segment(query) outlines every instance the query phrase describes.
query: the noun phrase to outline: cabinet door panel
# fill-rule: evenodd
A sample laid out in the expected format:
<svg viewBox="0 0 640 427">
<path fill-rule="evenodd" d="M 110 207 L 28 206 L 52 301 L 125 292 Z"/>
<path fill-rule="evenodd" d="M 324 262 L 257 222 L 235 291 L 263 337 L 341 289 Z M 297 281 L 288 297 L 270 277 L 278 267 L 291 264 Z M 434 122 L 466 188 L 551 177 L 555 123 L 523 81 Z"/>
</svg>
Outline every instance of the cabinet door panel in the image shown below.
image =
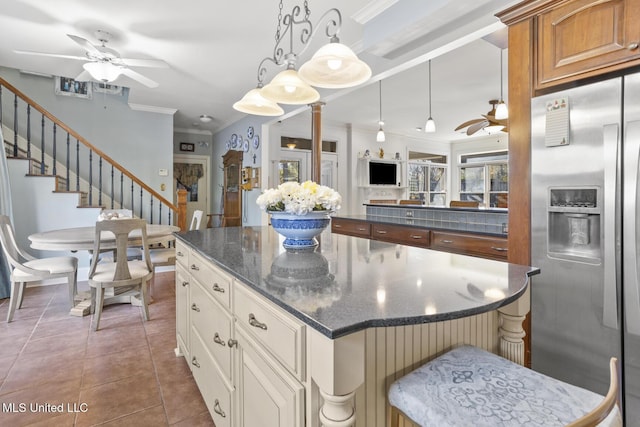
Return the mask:
<svg viewBox="0 0 640 427">
<path fill-rule="evenodd" d="M 382 224 L 372 224 L 371 239 L 380 240 L 388 242 L 397 243 L 421 247 L 428 247 L 430 243 L 430 231 L 426 229 L 392 225 Z"/>
<path fill-rule="evenodd" d="M 337 233 L 342 234 L 368 238 L 370 235 L 371 225 L 365 221 L 355 220 L 351 220 L 340 218 L 332 218 L 331 223 L 333 233 Z"/>
<path fill-rule="evenodd" d="M 431 246 L 432 249 L 440 250 L 455 253 L 478 256 L 492 259 L 503 260 L 507 260 L 507 239 L 503 238 L 484 236 L 479 236 L 434 231 Z"/>
<path fill-rule="evenodd" d="M 538 59 L 537 89 L 631 66 L 628 61 L 640 62 L 640 49 L 636 46 L 640 39 L 640 0 L 574 0 L 566 2 L 540 15 L 537 21 L 539 35 L 536 48 Z"/>
<path fill-rule="evenodd" d="M 176 264 L 175 274 L 176 282 L 176 324 L 177 352 L 183 354 L 188 361 L 190 352 L 189 349 L 189 314 L 190 294 L 189 290 L 190 284 L 190 277 L 180 264 Z"/>
<path fill-rule="evenodd" d="M 235 330 L 238 343 L 239 359 L 238 368 L 237 385 L 240 412 L 239 425 L 247 427 L 259 426 L 264 427 L 291 427 L 304 425 L 304 387 L 266 354 L 258 349 L 259 348 L 241 326 Z"/>
</svg>

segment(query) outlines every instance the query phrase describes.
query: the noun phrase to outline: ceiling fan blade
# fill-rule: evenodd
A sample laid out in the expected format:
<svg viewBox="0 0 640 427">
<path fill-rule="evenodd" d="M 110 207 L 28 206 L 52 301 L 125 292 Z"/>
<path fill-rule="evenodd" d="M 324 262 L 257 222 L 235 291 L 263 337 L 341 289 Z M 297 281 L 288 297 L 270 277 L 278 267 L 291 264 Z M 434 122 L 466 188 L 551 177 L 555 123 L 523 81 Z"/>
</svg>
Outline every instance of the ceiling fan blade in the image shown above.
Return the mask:
<svg viewBox="0 0 640 427">
<path fill-rule="evenodd" d="M 455 131 L 457 131 L 473 124 L 485 121 L 485 119 L 474 119 L 465 122 L 455 128 Z"/>
<path fill-rule="evenodd" d="M 475 133 L 489 124 L 489 121 L 485 120 L 483 120 L 480 122 L 470 126 L 467 131 L 467 135 L 471 135 Z"/>
<path fill-rule="evenodd" d="M 33 55 L 38 56 L 42 56 L 60 58 L 66 59 L 83 60 L 87 61 L 87 57 L 83 56 L 68 55 L 38 52 L 29 51 L 17 50 L 12 51 L 17 54 Z"/>
<path fill-rule="evenodd" d="M 169 64 L 162 60 L 148 59 L 139 59 L 125 58 L 121 58 L 122 63 L 128 66 L 139 67 L 144 67 L 165 68 L 169 68 Z"/>
<path fill-rule="evenodd" d="M 78 76 L 74 78 L 74 80 L 83 82 L 86 81 L 90 81 L 94 80 L 91 75 L 88 71 L 84 70 Z"/>
<path fill-rule="evenodd" d="M 142 75 L 128 68 L 123 67 L 121 73 L 125 75 L 150 88 L 154 88 L 160 85 L 158 83 Z"/>
<path fill-rule="evenodd" d="M 86 39 L 79 36 L 68 34 L 66 35 L 69 37 L 75 42 L 88 52 L 95 55 L 100 56 L 102 56 L 102 52 L 99 50 L 91 43 Z"/>
</svg>

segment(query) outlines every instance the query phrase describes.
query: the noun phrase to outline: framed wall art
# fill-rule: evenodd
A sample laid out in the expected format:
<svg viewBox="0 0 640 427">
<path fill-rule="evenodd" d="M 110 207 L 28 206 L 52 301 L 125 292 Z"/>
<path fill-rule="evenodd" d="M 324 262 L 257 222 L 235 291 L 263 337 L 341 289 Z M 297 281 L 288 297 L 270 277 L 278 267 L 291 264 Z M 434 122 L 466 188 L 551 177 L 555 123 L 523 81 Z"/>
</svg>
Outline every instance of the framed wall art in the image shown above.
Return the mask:
<svg viewBox="0 0 640 427">
<path fill-rule="evenodd" d="M 123 92 L 123 86 L 113 85 L 108 83 L 100 82 L 93 82 L 93 91 L 97 93 L 103 93 L 111 95 L 121 95 Z"/>
<path fill-rule="evenodd" d="M 193 143 L 191 143 L 181 142 L 179 146 L 180 151 L 193 152 L 194 152 L 195 147 Z"/>
<path fill-rule="evenodd" d="M 92 82 L 83 82 L 77 81 L 72 78 L 56 76 L 54 80 L 55 85 L 54 90 L 55 94 L 58 95 L 74 97 L 86 99 L 92 99 Z"/>
</svg>

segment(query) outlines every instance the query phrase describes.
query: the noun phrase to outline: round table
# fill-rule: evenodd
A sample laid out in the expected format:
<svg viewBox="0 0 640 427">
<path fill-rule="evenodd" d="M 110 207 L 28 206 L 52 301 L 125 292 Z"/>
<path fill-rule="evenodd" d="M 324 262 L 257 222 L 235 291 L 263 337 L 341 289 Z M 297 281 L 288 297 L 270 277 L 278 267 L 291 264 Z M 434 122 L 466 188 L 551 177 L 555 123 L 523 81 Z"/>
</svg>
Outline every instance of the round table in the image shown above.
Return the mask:
<svg viewBox="0 0 640 427">
<path fill-rule="evenodd" d="M 27 237 L 31 242 L 31 247 L 34 249 L 55 251 L 60 250 L 76 251 L 81 250 L 91 250 L 94 248 L 95 232 L 95 226 L 82 227 L 52 230 L 33 234 Z M 171 225 L 151 224 L 147 224 L 147 241 L 150 245 L 174 240 L 173 232 L 181 231 L 179 227 Z M 105 236 L 102 240 L 101 249 L 111 249 L 115 248 L 115 240 L 111 237 Z M 133 232 L 130 238 L 132 244 L 141 244 L 141 239 L 140 234 Z"/>
</svg>

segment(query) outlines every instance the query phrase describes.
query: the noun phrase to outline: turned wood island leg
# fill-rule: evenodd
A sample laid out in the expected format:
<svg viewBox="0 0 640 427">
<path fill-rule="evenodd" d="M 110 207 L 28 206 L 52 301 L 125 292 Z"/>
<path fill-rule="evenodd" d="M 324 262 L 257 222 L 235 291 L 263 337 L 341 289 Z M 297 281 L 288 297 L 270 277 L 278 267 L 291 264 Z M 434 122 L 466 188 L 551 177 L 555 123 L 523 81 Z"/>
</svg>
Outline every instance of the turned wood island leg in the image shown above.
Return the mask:
<svg viewBox="0 0 640 427">
<path fill-rule="evenodd" d="M 505 358 L 524 366 L 525 360 L 525 342 L 523 339 L 525 336 L 523 325 L 526 315 L 530 310 L 530 291 L 528 287 L 527 290 L 519 299 L 508 305 L 498 309 L 500 324 L 499 328 L 500 344 L 500 355 Z"/>
<path fill-rule="evenodd" d="M 333 340 L 314 330 L 310 330 L 309 350 L 310 358 L 310 370 L 311 378 L 318 386 L 322 400 L 318 413 L 320 424 L 324 427 L 343 427 L 355 425 L 356 416 L 355 407 L 355 390 L 364 383 L 365 373 L 365 335 L 363 330 Z M 312 420 L 312 425 L 317 425 L 317 420 Z"/>
</svg>

